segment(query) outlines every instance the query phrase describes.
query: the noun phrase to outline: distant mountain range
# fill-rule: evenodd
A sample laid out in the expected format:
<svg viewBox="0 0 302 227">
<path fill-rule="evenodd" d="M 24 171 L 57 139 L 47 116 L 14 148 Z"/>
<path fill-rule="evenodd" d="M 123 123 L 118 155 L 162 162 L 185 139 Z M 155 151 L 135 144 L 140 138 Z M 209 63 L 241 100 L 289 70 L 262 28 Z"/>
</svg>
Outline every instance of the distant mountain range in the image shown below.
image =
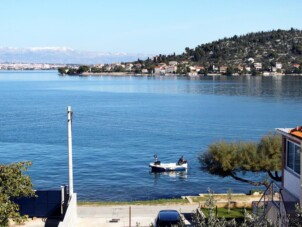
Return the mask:
<svg viewBox="0 0 302 227">
<path fill-rule="evenodd" d="M 187 61 L 191 63 L 207 67 L 212 65 L 223 66 L 234 66 L 238 65 L 245 66 L 249 65 L 248 59 L 253 58 L 255 62 L 262 63 L 262 70 L 268 70 L 278 62 L 282 63 L 284 69 L 295 63 L 302 64 L 302 30 L 292 29 L 288 30 L 274 30 L 265 32 L 261 31 L 239 36 L 236 35 L 232 37 L 220 39 L 212 42 L 199 45 L 194 48 L 186 47 L 184 53 L 177 55 L 159 55 L 152 59 L 152 55 L 142 54 L 115 53 L 91 51 L 81 51 L 63 47 L 46 47 L 18 48 L 0 47 L 0 63 L 31 63 L 76 64 L 96 64 L 100 63 L 141 62 L 137 59 L 143 60 L 146 68 L 153 68 L 160 63 L 167 63 L 170 61 L 175 61 L 180 62 Z"/>
<path fill-rule="evenodd" d="M 62 64 L 93 64 L 104 63 L 123 62 L 127 62 L 136 61 L 138 58 L 143 60 L 151 56 L 146 54 L 139 54 L 117 53 L 104 52 L 88 51 L 81 51 L 68 48 L 64 47 L 42 47 L 22 48 L 0 47 L 0 63 L 39 63 Z"/>
</svg>

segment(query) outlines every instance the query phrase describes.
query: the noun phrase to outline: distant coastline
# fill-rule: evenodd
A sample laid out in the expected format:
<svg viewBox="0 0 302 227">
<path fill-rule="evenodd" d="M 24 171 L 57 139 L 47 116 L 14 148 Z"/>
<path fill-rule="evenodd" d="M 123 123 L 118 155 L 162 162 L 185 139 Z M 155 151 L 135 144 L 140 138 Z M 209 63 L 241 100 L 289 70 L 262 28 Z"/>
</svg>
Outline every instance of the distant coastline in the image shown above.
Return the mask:
<svg viewBox="0 0 302 227">
<path fill-rule="evenodd" d="M 135 75 L 150 76 L 150 74 L 137 74 L 129 72 L 103 72 L 93 73 L 89 72 L 85 72 L 81 74 L 78 75 L 81 76 L 130 76 Z"/>
<path fill-rule="evenodd" d="M 60 76 L 88 76 L 118 76 L 144 76 L 148 77 L 153 76 L 153 77 L 160 76 L 168 76 L 184 77 L 195 78 L 207 76 L 252 76 L 252 74 L 244 74 L 238 75 L 234 74 L 232 75 L 228 75 L 217 73 L 210 73 L 206 75 L 202 74 L 193 75 L 181 74 L 145 74 L 141 73 L 125 72 L 100 72 L 96 73 L 88 72 L 84 72 L 84 73 L 72 75 L 64 74 Z M 256 76 L 264 76 L 262 77 L 271 76 L 284 76 L 288 75 L 293 76 L 302 76 L 302 74 L 284 74 L 279 73 L 279 74 L 259 75 Z"/>
</svg>

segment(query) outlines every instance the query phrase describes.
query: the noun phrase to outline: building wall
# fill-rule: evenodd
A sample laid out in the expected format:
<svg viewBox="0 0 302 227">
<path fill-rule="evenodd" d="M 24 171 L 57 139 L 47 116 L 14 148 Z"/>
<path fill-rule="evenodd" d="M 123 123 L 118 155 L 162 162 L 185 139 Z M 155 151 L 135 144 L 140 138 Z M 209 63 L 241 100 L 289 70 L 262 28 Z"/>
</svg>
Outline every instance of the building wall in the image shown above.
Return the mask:
<svg viewBox="0 0 302 227">
<path fill-rule="evenodd" d="M 269 209 L 268 207 L 269 211 L 268 209 L 266 217 L 268 221 L 269 219 L 273 224 L 273 226 L 280 226 L 282 225 L 278 225 L 278 220 L 279 222 L 278 218 L 279 214 L 279 210 L 275 205 L 271 203 L 270 205 L 269 203 Z"/>
<path fill-rule="evenodd" d="M 291 193 L 298 198 L 300 198 L 301 189 L 300 186 L 300 178 L 296 175 L 292 173 L 286 169 L 284 169 L 284 188 L 290 192 Z"/>
</svg>

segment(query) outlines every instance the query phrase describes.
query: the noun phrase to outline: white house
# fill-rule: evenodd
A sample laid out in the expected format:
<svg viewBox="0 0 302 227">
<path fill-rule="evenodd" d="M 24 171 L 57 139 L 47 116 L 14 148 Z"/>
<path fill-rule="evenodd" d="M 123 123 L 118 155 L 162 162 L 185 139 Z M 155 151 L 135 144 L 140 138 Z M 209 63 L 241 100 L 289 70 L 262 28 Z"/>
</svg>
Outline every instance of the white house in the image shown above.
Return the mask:
<svg viewBox="0 0 302 227">
<path fill-rule="evenodd" d="M 275 223 L 275 226 L 291 226 L 291 220 L 295 212 L 295 204 L 302 204 L 302 189 L 301 191 L 302 184 L 301 173 L 302 161 L 301 157 L 302 139 L 302 126 L 298 126 L 294 128 L 277 128 L 276 132 L 282 136 L 282 178 L 280 187 L 279 185 L 272 182 L 265 192 L 261 200 L 258 202 L 255 210 L 262 210 L 261 214 Z"/>
<path fill-rule="evenodd" d="M 199 71 L 206 69 L 202 66 L 194 66 L 196 71 L 197 72 L 201 72 Z"/>
<path fill-rule="evenodd" d="M 139 69 L 143 67 L 142 66 L 140 63 L 136 63 L 138 64 L 135 64 L 135 68 Z"/>
<path fill-rule="evenodd" d="M 161 74 L 165 74 L 165 67 L 156 66 L 154 69 L 154 74 L 159 74 L 157 75 Z"/>
<path fill-rule="evenodd" d="M 175 66 L 179 63 L 176 61 L 169 61 L 169 65 L 171 66 Z"/>
<path fill-rule="evenodd" d="M 105 68 L 106 71 L 111 71 L 112 67 L 110 65 L 106 65 Z"/>
<path fill-rule="evenodd" d="M 254 66 L 256 70 L 262 69 L 262 63 L 254 63 Z"/>
<path fill-rule="evenodd" d="M 276 65 L 276 69 L 282 69 L 282 63 L 278 62 L 277 61 L 275 67 Z"/>
<path fill-rule="evenodd" d="M 105 65 L 103 64 L 95 64 L 94 67 L 96 68 L 100 68 L 100 69 Z"/>
<path fill-rule="evenodd" d="M 131 71 L 133 66 L 133 64 L 126 64 L 125 69 L 127 71 Z"/>
<path fill-rule="evenodd" d="M 142 73 L 145 74 L 149 73 L 148 72 L 148 69 L 142 69 Z"/>
<path fill-rule="evenodd" d="M 219 70 L 218 66 L 212 65 L 212 70 L 214 71 L 218 71 Z"/>
<path fill-rule="evenodd" d="M 176 73 L 177 69 L 177 66 L 169 66 L 165 67 L 165 73 Z"/>
<path fill-rule="evenodd" d="M 302 126 L 294 128 L 280 128 L 275 130 L 282 135 L 283 148 L 282 159 L 283 163 L 282 174 L 283 177 L 282 182 L 282 186 L 302 202 L 301 189 L 301 165 L 302 167 L 300 153 L 301 153 L 302 133 Z"/>
<path fill-rule="evenodd" d="M 221 74 L 222 73 L 226 73 L 227 72 L 227 68 L 229 67 L 226 66 L 220 66 L 219 70 Z"/>
<path fill-rule="evenodd" d="M 251 71 L 251 67 L 245 67 L 246 71 L 249 72 Z"/>
</svg>

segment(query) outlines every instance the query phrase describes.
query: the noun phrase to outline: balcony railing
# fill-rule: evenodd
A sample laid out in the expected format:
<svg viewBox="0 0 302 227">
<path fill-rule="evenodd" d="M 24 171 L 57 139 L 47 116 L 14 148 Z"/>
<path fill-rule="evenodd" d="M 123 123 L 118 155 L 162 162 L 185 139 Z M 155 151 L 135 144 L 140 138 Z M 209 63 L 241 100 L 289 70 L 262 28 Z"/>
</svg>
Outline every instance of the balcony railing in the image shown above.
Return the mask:
<svg viewBox="0 0 302 227">
<path fill-rule="evenodd" d="M 282 192 L 283 189 L 278 185 L 273 182 L 272 181 L 263 194 L 261 198 L 256 204 L 254 208 L 254 213 L 258 216 L 260 221 L 264 219 L 267 215 L 269 210 L 274 206 L 276 212 L 274 216 L 276 220 L 270 220 L 273 222 L 278 226 L 288 226 L 288 219 L 283 197 Z"/>
</svg>

